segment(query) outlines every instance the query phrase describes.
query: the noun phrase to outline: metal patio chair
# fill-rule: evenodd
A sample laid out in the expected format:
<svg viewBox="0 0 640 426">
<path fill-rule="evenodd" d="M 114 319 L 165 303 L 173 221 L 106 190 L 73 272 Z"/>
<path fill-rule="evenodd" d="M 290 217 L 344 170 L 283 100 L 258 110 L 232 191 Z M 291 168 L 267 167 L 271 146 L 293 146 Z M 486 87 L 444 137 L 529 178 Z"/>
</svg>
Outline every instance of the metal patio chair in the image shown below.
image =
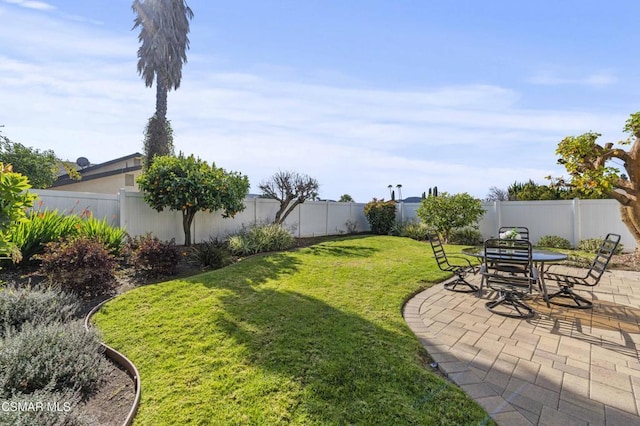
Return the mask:
<svg viewBox="0 0 640 426">
<path fill-rule="evenodd" d="M 499 236 L 510 231 L 514 230 L 516 231 L 518 235 L 517 239 L 520 239 L 529 241 L 529 231 L 527 227 L 515 226 L 508 226 L 504 227 L 500 227 L 498 233 L 499 238 L 503 238 Z"/>
<path fill-rule="evenodd" d="M 559 287 L 558 291 L 548 296 L 548 302 L 560 306 L 581 309 L 589 309 L 593 307 L 593 302 L 577 294 L 573 290 L 574 286 L 578 285 L 594 287 L 598 284 L 612 257 L 620 241 L 621 236 L 617 234 L 609 233 L 602 242 L 594 259 L 591 263 L 590 267 L 584 276 L 577 276 L 565 274 L 549 273 L 544 274 L 545 280 L 555 281 Z M 568 299 L 566 303 L 556 300 L 552 300 L 555 298 Z"/>
<path fill-rule="evenodd" d="M 521 300 L 530 294 L 535 284 L 539 284 L 539 275 L 532 259 L 532 246 L 529 241 L 521 240 L 487 239 L 484 243 L 484 262 L 480 270 L 482 277 L 479 293 L 480 295 L 483 284 L 498 293 L 498 298 L 485 304 L 486 308 L 491 312 L 500 315 L 515 318 L 532 318 L 536 311 Z M 509 271 L 518 269 L 518 274 Z"/>
<path fill-rule="evenodd" d="M 447 256 L 439 236 L 437 232 L 433 230 L 428 230 L 428 238 L 433 250 L 434 256 L 440 269 L 447 272 L 451 272 L 455 274 L 457 278 L 444 284 L 445 289 L 452 291 L 459 292 L 469 293 L 478 291 L 478 287 L 466 281 L 465 277 L 470 273 L 475 273 L 476 269 L 467 258 L 455 255 Z M 457 260 L 451 264 L 450 259 Z M 457 287 L 462 285 L 462 289 Z"/>
</svg>

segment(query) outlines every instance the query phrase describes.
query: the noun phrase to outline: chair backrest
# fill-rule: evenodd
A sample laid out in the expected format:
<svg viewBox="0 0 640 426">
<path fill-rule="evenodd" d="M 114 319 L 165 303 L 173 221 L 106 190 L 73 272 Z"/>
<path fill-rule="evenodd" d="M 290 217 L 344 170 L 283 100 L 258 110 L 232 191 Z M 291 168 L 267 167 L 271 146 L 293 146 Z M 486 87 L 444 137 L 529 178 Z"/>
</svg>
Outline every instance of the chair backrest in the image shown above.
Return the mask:
<svg viewBox="0 0 640 426">
<path fill-rule="evenodd" d="M 609 233 L 602 242 L 594 259 L 591 264 L 586 279 L 591 279 L 585 282 L 586 285 L 594 286 L 598 283 L 607 267 L 608 264 L 613 256 L 622 236 L 617 234 Z"/>
<path fill-rule="evenodd" d="M 533 282 L 539 278 L 532 259 L 532 254 L 533 250 L 530 242 L 522 239 L 511 240 L 507 239 L 497 239 L 493 238 L 484 241 L 484 261 L 482 273 L 486 282 L 489 287 L 493 287 L 493 285 L 505 285 L 526 286 L 531 289 Z"/>
<path fill-rule="evenodd" d="M 527 227 L 514 226 L 512 227 L 500 227 L 498 232 L 499 238 L 504 238 L 501 235 L 511 231 L 516 231 L 518 235 L 517 239 L 525 240 L 529 241 L 529 231 Z"/>
<path fill-rule="evenodd" d="M 532 245 L 528 240 L 520 239 L 510 240 L 512 239 L 499 239 L 491 238 L 484 241 L 484 258 L 489 268 L 500 270 L 505 267 L 512 266 L 518 266 L 528 268 L 533 264 L 532 259 Z"/>
<path fill-rule="evenodd" d="M 433 230 L 429 230 L 427 233 L 430 244 L 434 253 L 434 256 L 437 262 L 438 266 L 441 270 L 449 271 L 451 267 L 447 258 L 443 245 L 437 232 Z"/>
</svg>

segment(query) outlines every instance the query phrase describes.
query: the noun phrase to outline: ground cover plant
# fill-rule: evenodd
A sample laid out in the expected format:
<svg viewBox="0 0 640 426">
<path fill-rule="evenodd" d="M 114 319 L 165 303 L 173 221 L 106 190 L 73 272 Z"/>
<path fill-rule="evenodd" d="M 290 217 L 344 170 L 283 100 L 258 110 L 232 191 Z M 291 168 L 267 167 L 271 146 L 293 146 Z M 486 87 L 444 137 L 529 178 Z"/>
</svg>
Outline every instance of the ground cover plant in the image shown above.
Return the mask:
<svg viewBox="0 0 640 426">
<path fill-rule="evenodd" d="M 446 274 L 438 269 L 427 245 L 407 238 L 359 236 L 340 238 L 298 250 L 251 257 L 227 267 L 184 279 L 148 285 L 131 291 L 108 303 L 94 318 L 107 343 L 126 354 L 138 367 L 143 385 L 142 402 L 136 420 L 137 424 L 389 424 L 493 424 L 486 412 L 454 385 L 429 370 L 427 354 L 401 316 L 402 304 L 415 292 L 445 278 Z"/>
</svg>

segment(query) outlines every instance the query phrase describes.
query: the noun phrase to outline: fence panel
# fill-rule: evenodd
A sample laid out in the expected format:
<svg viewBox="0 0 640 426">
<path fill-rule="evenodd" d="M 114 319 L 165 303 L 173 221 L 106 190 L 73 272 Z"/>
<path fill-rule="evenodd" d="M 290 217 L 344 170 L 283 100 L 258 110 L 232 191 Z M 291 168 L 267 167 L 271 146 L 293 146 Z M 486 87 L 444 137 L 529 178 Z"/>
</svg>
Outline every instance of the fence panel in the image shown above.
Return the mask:
<svg viewBox="0 0 640 426">
<path fill-rule="evenodd" d="M 38 195 L 38 199 L 35 204 L 36 208 L 46 208 L 52 210 L 56 209 L 60 212 L 77 214 L 85 210 L 91 212 L 92 216 L 101 219 L 106 219 L 109 224 L 116 227 L 120 222 L 120 215 L 118 195 L 112 194 L 89 193 L 51 190 L 36 189 L 29 191 Z"/>
<path fill-rule="evenodd" d="M 496 235 L 500 226 L 527 226 L 531 233 L 531 239 L 535 244 L 543 235 L 555 235 L 568 239 L 574 246 L 582 239 L 604 237 L 609 231 L 621 234 L 625 251 L 633 251 L 636 247 L 636 242 L 620 219 L 619 204 L 614 200 L 556 200 L 550 201 L 506 202 L 483 202 L 486 213 L 479 223 L 479 228 L 484 238 Z M 105 218 L 110 224 L 122 226 L 133 236 L 150 232 L 164 240 L 175 239 L 178 244 L 184 243 L 181 212 L 172 211 L 156 212 L 145 203 L 141 193 L 122 191 L 117 195 L 48 190 L 33 190 L 40 197 L 39 206 L 69 212 L 79 212 L 86 209 L 99 219 Z M 295 209 L 284 223 L 296 236 L 303 237 L 340 234 L 348 231 L 347 222 L 355 224 L 357 233 L 371 229 L 363 213 L 364 203 L 306 202 Z M 240 229 L 243 225 L 272 222 L 280 204 L 274 200 L 253 198 L 245 200 L 246 209 L 233 218 L 223 219 L 219 213 L 198 212 L 194 220 L 192 231 L 193 240 L 198 243 L 211 237 L 223 237 Z M 407 220 L 417 220 L 416 211 L 420 203 L 403 203 L 398 205 L 398 217 Z"/>
</svg>

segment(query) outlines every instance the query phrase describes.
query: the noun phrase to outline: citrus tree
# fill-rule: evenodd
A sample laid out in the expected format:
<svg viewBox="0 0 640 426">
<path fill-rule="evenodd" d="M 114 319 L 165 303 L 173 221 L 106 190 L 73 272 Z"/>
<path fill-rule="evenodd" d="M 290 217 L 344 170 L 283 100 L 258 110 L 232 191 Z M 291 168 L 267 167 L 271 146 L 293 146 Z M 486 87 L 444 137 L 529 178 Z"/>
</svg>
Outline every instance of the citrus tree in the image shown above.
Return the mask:
<svg viewBox="0 0 640 426">
<path fill-rule="evenodd" d="M 437 196 L 433 196 L 425 198 L 416 212 L 419 218 L 428 226 L 434 229 L 443 236 L 444 242 L 449 242 L 451 231 L 458 228 L 475 225 L 485 213 L 480 200 L 473 197 L 467 193 L 463 193 L 451 195 L 447 192 L 443 192 Z"/>
<path fill-rule="evenodd" d="M 626 140 L 620 141 L 616 144 L 611 142 L 601 145 L 596 141 L 602 135 L 591 131 L 578 136 L 570 136 L 563 139 L 558 145 L 556 152 L 560 157 L 558 163 L 563 164 L 571 178 L 571 184 L 585 192 L 597 196 L 606 196 L 617 200 L 620 204 L 621 219 L 640 246 L 640 203 L 638 197 L 640 186 L 640 112 L 636 112 L 627 120 L 623 130 L 630 135 Z M 626 151 L 621 146 L 630 146 Z M 624 174 L 620 168 L 624 168 Z"/>
<path fill-rule="evenodd" d="M 144 193 L 144 201 L 154 209 L 160 212 L 166 208 L 182 212 L 183 226 L 185 237 L 185 245 L 191 245 L 191 225 L 197 211 L 222 211 L 223 217 L 232 217 L 245 208 L 244 200 L 249 190 L 249 179 L 237 172 L 228 172 L 214 164 L 210 166 L 204 161 L 191 155 L 186 157 L 181 153 L 177 156 L 156 156 L 153 163 L 137 180 L 139 187 Z"/>
<path fill-rule="evenodd" d="M 28 192 L 30 186 L 27 178 L 21 174 L 12 171 L 12 165 L 5 165 L 0 162 L 0 258 L 11 258 L 15 261 L 19 253 L 11 241 L 11 234 L 13 229 L 19 222 L 27 220 L 25 210 L 33 205 L 33 201 L 37 196 Z"/>
</svg>

